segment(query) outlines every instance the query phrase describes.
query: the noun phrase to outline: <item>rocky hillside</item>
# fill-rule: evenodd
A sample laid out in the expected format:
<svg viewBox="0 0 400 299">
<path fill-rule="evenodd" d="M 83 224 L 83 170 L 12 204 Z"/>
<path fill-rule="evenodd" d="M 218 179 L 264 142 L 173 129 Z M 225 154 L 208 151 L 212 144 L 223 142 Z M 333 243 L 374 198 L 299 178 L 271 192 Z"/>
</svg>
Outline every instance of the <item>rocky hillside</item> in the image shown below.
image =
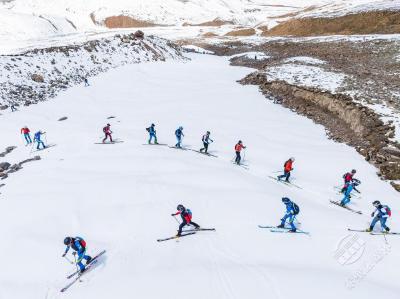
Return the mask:
<svg viewBox="0 0 400 299">
<path fill-rule="evenodd" d="M 82 83 L 85 78 L 90 78 L 107 70 L 127 64 L 151 61 L 163 61 L 167 59 L 183 59 L 178 47 L 166 40 L 152 36 L 144 37 L 142 31 L 135 34 L 117 35 L 112 38 L 107 38 L 91 41 L 81 44 L 32 50 L 18 55 L 6 55 L 0 56 L 0 67 L 1 71 L 0 80 L 0 109 L 7 109 L 11 104 L 28 105 L 53 97 L 60 91 L 73 85 Z"/>
</svg>

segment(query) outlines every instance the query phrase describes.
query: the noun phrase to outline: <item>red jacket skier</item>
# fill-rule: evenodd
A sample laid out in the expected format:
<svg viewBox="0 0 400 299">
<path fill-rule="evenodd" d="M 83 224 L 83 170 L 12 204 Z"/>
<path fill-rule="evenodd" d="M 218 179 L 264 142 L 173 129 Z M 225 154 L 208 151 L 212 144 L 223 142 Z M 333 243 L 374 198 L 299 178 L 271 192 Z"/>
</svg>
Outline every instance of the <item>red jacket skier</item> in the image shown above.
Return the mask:
<svg viewBox="0 0 400 299">
<path fill-rule="evenodd" d="M 194 229 L 199 229 L 200 227 L 197 223 L 193 222 L 192 221 L 192 214 L 190 210 L 191 209 L 187 209 L 181 204 L 180 203 L 177 207 L 177 212 L 173 214 L 171 214 L 171 216 L 175 216 L 180 215 L 182 219 L 182 222 L 179 227 L 178 234 L 176 235 L 177 237 L 181 236 L 182 230 L 185 225 L 192 225 L 196 228 Z"/>
<path fill-rule="evenodd" d="M 292 157 L 284 163 L 284 174 L 282 175 L 280 175 L 276 178 L 279 180 L 283 178 L 285 178 L 285 181 L 288 182 L 289 182 L 289 178 L 292 170 L 293 170 L 293 164 L 296 158 Z"/>
<path fill-rule="evenodd" d="M 108 138 L 110 138 L 110 142 L 113 142 L 111 134 L 112 134 L 111 128 L 110 130 L 111 125 L 108 123 L 103 129 L 103 131 L 105 135 L 105 137 L 102 142 L 104 143 L 107 139 Z"/>
</svg>

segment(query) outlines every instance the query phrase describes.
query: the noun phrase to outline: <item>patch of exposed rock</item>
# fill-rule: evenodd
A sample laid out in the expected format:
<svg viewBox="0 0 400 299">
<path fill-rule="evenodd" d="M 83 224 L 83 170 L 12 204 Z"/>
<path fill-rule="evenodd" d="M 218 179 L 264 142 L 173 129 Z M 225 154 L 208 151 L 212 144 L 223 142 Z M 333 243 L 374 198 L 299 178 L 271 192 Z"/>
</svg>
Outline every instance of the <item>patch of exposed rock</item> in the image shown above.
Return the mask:
<svg viewBox="0 0 400 299">
<path fill-rule="evenodd" d="M 144 37 L 142 30 L 135 33 L 121 35 L 117 34 L 113 37 L 89 41 L 82 44 L 36 49 L 17 55 L 0 55 L 0 69 L 1 73 L 0 80 L 0 110 L 6 109 L 13 105 L 28 106 L 55 96 L 61 91 L 83 82 L 85 78 L 89 78 L 114 68 L 128 64 L 152 61 L 164 61 L 168 59 L 184 59 L 178 46 L 167 40 L 151 36 Z"/>
<path fill-rule="evenodd" d="M 262 93 L 269 99 L 279 103 L 311 119 L 317 123 L 323 125 L 327 130 L 329 137 L 337 141 L 346 143 L 352 146 L 371 163 L 379 168 L 379 175 L 388 180 L 400 180 L 400 145 L 390 140 L 393 137 L 395 128 L 390 125 L 384 124 L 377 114 L 372 110 L 354 102 L 351 97 L 340 94 L 334 94 L 327 92 L 322 92 L 317 89 L 307 88 L 291 85 L 283 81 L 269 81 L 266 74 L 257 72 L 249 75 L 240 81 L 241 84 L 258 85 Z M 397 185 L 393 183 L 394 187 L 399 190 Z"/>
</svg>

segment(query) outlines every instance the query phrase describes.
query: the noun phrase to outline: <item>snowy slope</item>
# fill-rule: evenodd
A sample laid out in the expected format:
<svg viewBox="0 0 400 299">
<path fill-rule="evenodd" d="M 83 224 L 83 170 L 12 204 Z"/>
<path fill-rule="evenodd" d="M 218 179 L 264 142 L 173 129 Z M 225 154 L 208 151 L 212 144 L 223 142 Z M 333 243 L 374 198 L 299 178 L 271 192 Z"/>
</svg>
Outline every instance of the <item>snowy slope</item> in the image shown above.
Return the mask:
<svg viewBox="0 0 400 299">
<path fill-rule="evenodd" d="M 230 67 L 225 58 L 209 56 L 194 56 L 193 62 L 150 63 L 125 66 L 96 77 L 89 88 L 79 87 L 71 88 L 54 100 L 28 107 L 0 118 L 2 133 L 0 148 L 15 144 L 20 146 L 3 160 L 14 162 L 30 156 L 30 148 L 25 148 L 19 135 L 19 128 L 26 124 L 33 130 L 47 130 L 47 141 L 58 145 L 40 153 L 42 160 L 29 165 L 6 180 L 0 196 L 0 234 L 3 240 L 0 252 L 3 257 L 0 275 L 0 299 L 73 298 L 145 298 L 149 299 L 260 298 L 309 298 L 317 294 L 329 299 L 398 298 L 399 288 L 397 281 L 400 239 L 396 236 L 387 236 L 388 246 L 383 237 L 358 234 L 365 243 L 365 252 L 354 264 L 343 266 L 333 257 L 338 243 L 348 235 L 346 227 L 365 228 L 370 218 L 371 202 L 377 199 L 390 205 L 393 211 L 393 222 L 389 223 L 393 230 L 400 230 L 398 193 L 374 174 L 376 170 L 349 147 L 327 139 L 323 128 L 265 99 L 255 87 L 239 85 L 235 82 L 251 70 Z M 64 249 L 62 241 L 66 235 L 80 235 L 87 240 L 90 254 L 106 248 L 107 254 L 96 269 L 83 277 L 83 281 L 61 296 L 58 290 L 66 283 L 65 274 L 74 270 L 61 256 Z M 174 144 L 173 130 L 182 124 L 185 134 L 184 145 L 199 149 L 201 135 L 209 129 L 215 142 L 209 148 L 218 158 L 205 157 L 194 152 L 143 145 L 147 138 L 145 129 L 153 121 L 157 126 L 159 141 Z M 355 167 L 362 182 L 362 199 L 354 201 L 353 207 L 363 210 L 364 215 L 356 215 L 328 203 L 329 198 L 338 198 L 332 187 L 340 184 L 341 174 Z M 276 225 L 284 211 L 281 196 L 289 196 L 301 206 L 300 220 L 302 229 L 311 232 L 311 236 L 301 235 L 276 234 L 258 228 L 257 224 Z M 156 243 L 156 238 L 172 236 L 178 225 L 170 215 L 179 203 L 189 206 L 195 215 L 193 220 L 205 227 L 216 227 L 216 233 L 201 233 L 175 241 Z M 286 186 L 267 179 L 267 175 L 281 169 L 283 161 L 292 155 L 296 157 L 293 178 L 304 190 Z M 241 138 L 247 146 L 245 160 L 251 166 L 249 171 L 232 164 L 233 145 Z M 106 122 L 111 123 L 115 136 L 125 142 L 112 145 L 96 145 L 102 136 L 101 129 Z M 345 284 L 358 272 L 361 276 L 350 291 Z M 390 251 L 379 260 L 375 259 L 381 248 Z M 62 116 L 68 116 L 68 120 L 60 122 L 55 121 Z"/>
</svg>

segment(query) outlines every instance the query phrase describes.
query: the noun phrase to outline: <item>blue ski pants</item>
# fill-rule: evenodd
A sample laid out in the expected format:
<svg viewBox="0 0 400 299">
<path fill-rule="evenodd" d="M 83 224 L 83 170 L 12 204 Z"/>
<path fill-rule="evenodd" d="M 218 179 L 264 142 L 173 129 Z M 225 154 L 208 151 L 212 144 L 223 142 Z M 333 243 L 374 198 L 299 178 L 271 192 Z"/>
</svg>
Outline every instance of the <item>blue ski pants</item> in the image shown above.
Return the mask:
<svg viewBox="0 0 400 299">
<path fill-rule="evenodd" d="M 387 228 L 386 224 L 387 218 L 375 216 L 372 221 L 370 227 L 373 229 L 375 225 L 378 221 L 380 222 L 381 226 L 382 229 L 386 229 Z"/>
<path fill-rule="evenodd" d="M 294 222 L 295 218 L 295 215 L 291 214 L 285 214 L 285 215 L 281 220 L 281 225 L 285 226 L 286 221 L 288 221 L 290 225 L 293 230 L 296 229 L 296 228 L 293 222 Z"/>
</svg>

